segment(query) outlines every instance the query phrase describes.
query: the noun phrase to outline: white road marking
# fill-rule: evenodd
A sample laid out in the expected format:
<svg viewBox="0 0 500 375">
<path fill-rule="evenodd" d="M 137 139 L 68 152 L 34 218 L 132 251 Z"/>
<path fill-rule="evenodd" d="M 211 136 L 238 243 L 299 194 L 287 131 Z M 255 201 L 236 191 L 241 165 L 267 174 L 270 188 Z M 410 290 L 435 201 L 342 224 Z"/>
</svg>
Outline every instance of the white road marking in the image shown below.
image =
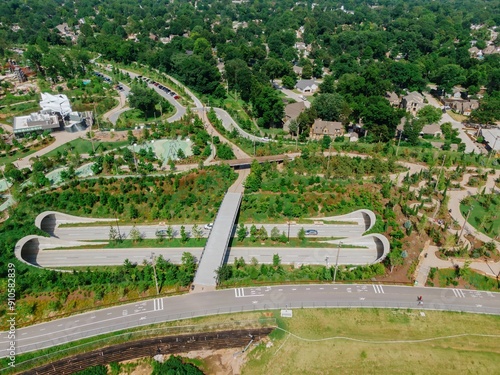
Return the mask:
<svg viewBox="0 0 500 375">
<path fill-rule="evenodd" d="M 242 288 L 235 288 L 235 297 L 237 298 L 244 297 L 244 289 Z"/>
<path fill-rule="evenodd" d="M 385 293 L 383 289 L 382 285 L 374 284 L 372 285 L 375 293 L 378 294 L 383 294 Z"/>
<path fill-rule="evenodd" d="M 292 288 L 292 291 L 296 291 L 297 289 L 296 288 Z"/>
<path fill-rule="evenodd" d="M 463 291 L 459 289 L 452 289 L 455 296 L 455 297 L 460 298 L 465 298 L 465 295 Z"/>
<path fill-rule="evenodd" d="M 154 311 L 164 310 L 164 299 L 162 298 L 158 298 L 153 300 L 154 307 Z M 140 311 L 144 309 L 140 309 L 136 311 Z"/>
<path fill-rule="evenodd" d="M 254 304 L 258 303 L 258 301 L 252 301 L 253 305 Z"/>
<path fill-rule="evenodd" d="M 364 297 L 360 297 L 361 302 L 362 301 L 366 299 Z"/>
<path fill-rule="evenodd" d="M 110 312 L 108 313 L 107 314 L 107 315 L 111 315 L 113 313 Z"/>
</svg>

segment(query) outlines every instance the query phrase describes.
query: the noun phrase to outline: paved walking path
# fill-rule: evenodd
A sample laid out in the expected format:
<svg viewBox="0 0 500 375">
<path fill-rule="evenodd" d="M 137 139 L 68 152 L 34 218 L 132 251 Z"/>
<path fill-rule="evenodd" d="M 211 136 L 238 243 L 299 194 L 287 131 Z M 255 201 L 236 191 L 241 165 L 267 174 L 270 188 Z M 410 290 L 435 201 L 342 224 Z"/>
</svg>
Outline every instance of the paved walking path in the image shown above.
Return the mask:
<svg viewBox="0 0 500 375">
<path fill-rule="evenodd" d="M 474 261 L 450 257 L 446 260 L 438 258 L 436 254 L 439 250 L 438 246 L 433 246 L 426 244 L 426 246 L 422 252 L 419 259 L 419 265 L 417 271 L 416 284 L 419 286 L 425 286 L 426 281 L 431 268 L 439 268 L 444 269 L 449 268 L 453 268 L 458 265 L 461 269 L 463 267 L 466 261 L 471 261 L 469 268 L 490 277 L 496 277 L 500 276 L 500 261 L 496 262 L 485 260 L 487 261 Z"/>
</svg>

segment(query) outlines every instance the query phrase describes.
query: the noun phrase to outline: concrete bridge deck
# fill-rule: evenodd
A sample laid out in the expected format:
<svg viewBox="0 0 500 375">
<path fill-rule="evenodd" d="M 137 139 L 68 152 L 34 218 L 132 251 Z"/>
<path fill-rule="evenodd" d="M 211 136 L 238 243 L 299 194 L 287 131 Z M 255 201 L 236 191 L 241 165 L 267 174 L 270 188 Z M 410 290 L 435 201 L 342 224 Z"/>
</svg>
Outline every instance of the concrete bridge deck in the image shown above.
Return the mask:
<svg viewBox="0 0 500 375">
<path fill-rule="evenodd" d="M 225 260 L 229 242 L 235 221 L 238 214 L 242 198 L 242 193 L 236 192 L 227 192 L 222 202 L 206 245 L 202 253 L 199 263 L 197 272 L 194 281 L 194 291 L 198 291 L 215 290 L 217 283 L 217 276 L 216 272 L 219 267 L 223 265 Z"/>
</svg>

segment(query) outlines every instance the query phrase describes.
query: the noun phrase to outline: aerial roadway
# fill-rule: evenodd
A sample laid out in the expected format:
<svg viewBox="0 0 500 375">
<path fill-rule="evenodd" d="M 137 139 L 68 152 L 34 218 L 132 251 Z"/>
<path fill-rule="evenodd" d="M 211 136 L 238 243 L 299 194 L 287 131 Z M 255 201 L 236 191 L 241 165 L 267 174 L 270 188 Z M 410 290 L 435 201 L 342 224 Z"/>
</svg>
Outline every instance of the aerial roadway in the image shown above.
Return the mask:
<svg viewBox="0 0 500 375">
<path fill-rule="evenodd" d="M 276 309 L 291 309 L 321 307 L 338 308 L 342 307 L 349 308 L 357 307 L 366 308 L 397 308 L 406 309 L 458 311 L 500 315 L 500 293 L 496 293 L 470 290 L 397 286 L 374 284 L 330 284 L 316 285 L 294 285 L 229 289 L 200 293 L 191 293 L 179 296 L 158 298 L 99 310 L 22 328 L 16 329 L 16 349 L 18 354 L 56 346 L 69 342 L 102 334 L 163 322 L 217 314 Z M 9 345 L 8 332 L 2 332 L 0 336 L 0 357 L 7 357 Z M 422 295 L 422 304 L 416 299 Z"/>
</svg>

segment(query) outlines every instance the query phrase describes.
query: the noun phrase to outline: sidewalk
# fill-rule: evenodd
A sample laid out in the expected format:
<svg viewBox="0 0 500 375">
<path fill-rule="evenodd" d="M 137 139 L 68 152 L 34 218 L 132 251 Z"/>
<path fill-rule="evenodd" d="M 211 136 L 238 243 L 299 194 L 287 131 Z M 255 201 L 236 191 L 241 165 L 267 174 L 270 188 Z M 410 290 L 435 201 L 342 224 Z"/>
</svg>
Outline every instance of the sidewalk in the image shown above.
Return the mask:
<svg viewBox="0 0 500 375">
<path fill-rule="evenodd" d="M 462 268 L 465 263 L 466 259 L 451 258 L 451 257 L 446 260 L 441 259 L 437 257 L 436 252 L 440 249 L 436 246 L 429 246 L 423 250 L 420 256 L 420 262 L 416 272 L 417 273 L 416 280 L 419 286 L 425 286 L 425 284 L 430 268 L 453 268 L 457 265 Z M 496 262 L 490 261 L 474 261 L 472 260 L 469 266 L 471 269 L 490 277 L 497 277 L 500 273 L 500 261 Z"/>
</svg>

